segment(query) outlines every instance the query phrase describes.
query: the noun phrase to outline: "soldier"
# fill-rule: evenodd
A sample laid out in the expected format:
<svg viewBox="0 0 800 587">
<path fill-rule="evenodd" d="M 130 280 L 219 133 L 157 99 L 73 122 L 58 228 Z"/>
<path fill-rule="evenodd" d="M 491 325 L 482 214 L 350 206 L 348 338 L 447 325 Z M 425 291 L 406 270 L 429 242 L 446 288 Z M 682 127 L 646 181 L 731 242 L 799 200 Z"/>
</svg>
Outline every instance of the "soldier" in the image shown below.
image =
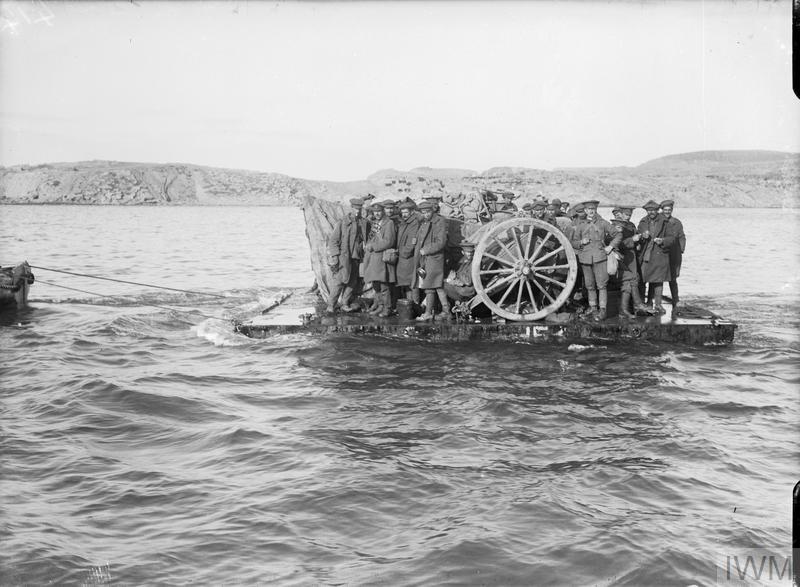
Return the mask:
<svg viewBox="0 0 800 587">
<path fill-rule="evenodd" d="M 416 206 L 413 201 L 405 201 L 400 204 L 400 222 L 398 226 L 397 238 L 398 260 L 396 271 L 397 285 L 401 290 L 400 294 L 417 305 L 420 301 L 419 288 L 415 286 L 415 265 L 414 256 L 417 233 L 421 219 L 419 215 L 415 212 Z"/>
<path fill-rule="evenodd" d="M 532 213 L 532 217 L 536 219 L 543 220 L 545 219 L 546 206 L 543 200 L 537 200 L 532 203 L 531 207 Z"/>
<path fill-rule="evenodd" d="M 389 316 L 392 310 L 391 287 L 396 281 L 396 262 L 390 262 L 384 259 L 384 251 L 396 248 L 396 228 L 394 222 L 385 215 L 383 205 L 374 204 L 373 209 L 373 222 L 371 234 L 365 246 L 365 257 L 364 280 L 372 283 L 375 300 L 369 313 L 384 318 Z"/>
<path fill-rule="evenodd" d="M 561 210 L 563 215 L 567 215 L 568 212 L 570 208 L 570 202 L 564 200 L 561 204 Z"/>
<path fill-rule="evenodd" d="M 399 223 L 400 217 L 396 207 L 397 205 L 395 201 L 390 199 L 387 199 L 380 203 L 384 210 L 384 215 L 388 218 L 392 220 L 397 228 Z"/>
<path fill-rule="evenodd" d="M 504 212 L 512 212 L 514 213 L 518 211 L 518 207 L 514 204 L 513 200 L 517 197 L 513 192 L 507 191 L 502 192 L 503 201 L 499 208 L 499 211 Z"/>
<path fill-rule="evenodd" d="M 457 267 L 450 271 L 444 285 L 444 289 L 447 297 L 457 302 L 468 300 L 475 296 L 476 291 L 473 285 L 472 274 L 472 261 L 474 256 L 475 244 L 468 241 L 463 241 L 460 245 L 462 256 Z"/>
<path fill-rule="evenodd" d="M 573 227 L 575 227 L 586 219 L 585 207 L 583 203 L 580 203 L 573 206 L 567 214 L 572 220 Z"/>
<path fill-rule="evenodd" d="M 424 321 L 433 319 L 435 314 L 435 307 L 437 295 L 442 306 L 442 312 L 445 318 L 449 318 L 450 306 L 443 288 L 444 266 L 444 250 L 447 240 L 447 226 L 445 220 L 435 212 L 433 204 L 426 201 L 419 205 L 423 218 L 418 230 L 415 247 L 415 272 L 417 276 L 416 285 L 426 293 L 426 312 L 416 320 Z"/>
<path fill-rule="evenodd" d="M 661 314 L 665 313 L 662 304 L 663 281 L 671 281 L 669 250 L 674 237 L 666 235 L 667 224 L 664 217 L 658 213 L 659 204 L 651 200 L 643 206 L 648 214 L 639 222 L 638 230 L 642 237 L 641 271 L 642 281 L 648 285 L 648 304 L 652 303 L 654 311 Z"/>
<path fill-rule="evenodd" d="M 561 209 L 561 201 L 557 198 L 552 199 L 546 206 L 547 212 L 550 216 L 554 218 L 558 217 L 563 216 Z"/>
<path fill-rule="evenodd" d="M 607 285 L 609 276 L 607 269 L 607 256 L 613 249 L 617 247 L 622 239 L 622 235 L 608 222 L 597 215 L 598 200 L 591 200 L 583 203 L 586 211 L 586 220 L 575 227 L 571 240 L 581 266 L 585 283 L 588 291 L 589 307 L 589 313 L 594 315 L 597 320 L 605 320 L 607 313 Z"/>
<path fill-rule="evenodd" d="M 533 205 L 531 202 L 527 202 L 522 206 L 522 210 L 519 216 L 525 218 L 533 218 Z"/>
<path fill-rule="evenodd" d="M 328 263 L 333 275 L 332 285 L 327 306 L 327 312 L 334 313 L 340 294 L 342 295 L 342 310 L 346 312 L 356 311 L 359 307 L 350 305 L 350 300 L 359 283 L 359 268 L 364 256 L 364 246 L 366 237 L 370 230 L 369 224 L 362 216 L 363 200 L 356 198 L 350 200 L 351 210 L 336 225 L 328 240 Z"/>
<path fill-rule="evenodd" d="M 665 242 L 670 245 L 669 254 L 671 279 L 669 280 L 670 294 L 672 298 L 672 308 L 673 314 L 676 314 L 679 301 L 679 294 L 677 280 L 679 276 L 682 262 L 682 256 L 685 251 L 686 239 L 682 223 L 672 215 L 674 204 L 674 200 L 666 200 L 660 203 L 661 209 L 661 214 L 665 219 L 667 224 Z"/>
<path fill-rule="evenodd" d="M 620 309 L 621 315 L 630 318 L 636 315 L 629 310 L 632 298 L 635 311 L 644 311 L 648 309 L 643 305 L 639 290 L 638 268 L 636 250 L 641 237 L 637 232 L 635 226 L 630 220 L 633 210 L 633 206 L 617 206 L 612 211 L 614 218 L 611 223 L 621 232 L 622 239 L 617 249 L 622 257 L 619 263 L 618 271 L 616 276 L 620 283 L 621 298 L 620 303 Z"/>
</svg>

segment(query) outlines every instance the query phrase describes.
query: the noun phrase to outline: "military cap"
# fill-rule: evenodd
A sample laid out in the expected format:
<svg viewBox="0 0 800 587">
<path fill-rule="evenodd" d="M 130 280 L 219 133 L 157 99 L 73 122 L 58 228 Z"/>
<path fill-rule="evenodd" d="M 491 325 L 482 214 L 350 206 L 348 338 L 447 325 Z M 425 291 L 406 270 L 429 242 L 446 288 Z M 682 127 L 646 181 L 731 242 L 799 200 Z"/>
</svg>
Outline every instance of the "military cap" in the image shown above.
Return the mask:
<svg viewBox="0 0 800 587">
<path fill-rule="evenodd" d="M 509 191 L 505 191 L 501 194 L 504 198 L 512 200 L 516 198 L 518 196 L 513 192 Z"/>
<path fill-rule="evenodd" d="M 370 207 L 369 205 L 369 209 L 373 211 L 378 210 L 383 210 L 383 206 L 379 203 L 373 203 Z"/>
<path fill-rule="evenodd" d="M 399 206 L 400 209 L 409 209 L 413 210 L 417 207 L 415 203 L 412 201 L 407 200 L 400 203 Z"/>
<path fill-rule="evenodd" d="M 419 204 L 418 209 L 422 211 L 423 210 L 433 210 L 434 208 L 434 204 L 428 200 L 426 198 L 426 200 Z"/>
<path fill-rule="evenodd" d="M 533 204 L 529 202 L 526 202 L 522 207 L 522 209 L 526 211 L 530 211 L 533 207 Z"/>
<path fill-rule="evenodd" d="M 544 201 L 538 200 L 532 204 L 532 209 L 537 210 L 545 209 L 546 205 Z"/>
<path fill-rule="evenodd" d="M 385 208 L 386 207 L 393 207 L 396 205 L 394 201 L 395 200 L 387 199 L 379 203 L 379 205 Z"/>
<path fill-rule="evenodd" d="M 560 203 L 554 200 L 555 201 L 545 202 L 544 201 L 545 206 L 549 208 L 551 207 L 560 209 Z"/>
<path fill-rule="evenodd" d="M 583 204 L 584 208 L 596 208 L 600 205 L 598 200 L 587 200 L 589 201 L 585 201 L 581 204 Z"/>
<path fill-rule="evenodd" d="M 360 198 L 352 198 L 348 201 L 352 207 L 361 207 L 364 205 L 364 201 Z"/>
<path fill-rule="evenodd" d="M 661 202 L 660 207 L 674 207 L 674 201 L 672 200 L 665 200 Z"/>
<path fill-rule="evenodd" d="M 568 209 L 570 206 L 570 202 L 566 201 L 564 201 L 560 204 L 563 206 L 567 206 Z"/>
<path fill-rule="evenodd" d="M 472 242 L 468 241 L 463 241 L 458 245 L 463 249 L 474 249 L 476 245 Z"/>
<path fill-rule="evenodd" d="M 651 200 L 642 206 L 646 210 L 653 209 L 657 209 L 661 206 L 659 204 L 652 200 Z"/>
<path fill-rule="evenodd" d="M 560 207 L 562 204 L 561 200 L 557 198 L 555 198 L 550 201 L 550 205 L 554 205 Z"/>
</svg>

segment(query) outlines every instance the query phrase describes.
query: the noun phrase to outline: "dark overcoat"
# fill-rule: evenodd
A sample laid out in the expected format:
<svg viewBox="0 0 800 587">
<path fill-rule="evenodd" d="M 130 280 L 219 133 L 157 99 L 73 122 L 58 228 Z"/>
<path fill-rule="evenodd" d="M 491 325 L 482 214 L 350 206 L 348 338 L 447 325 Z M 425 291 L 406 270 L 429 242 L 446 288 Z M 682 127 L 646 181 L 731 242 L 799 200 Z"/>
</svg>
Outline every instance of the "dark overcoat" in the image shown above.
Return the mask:
<svg viewBox="0 0 800 587">
<path fill-rule="evenodd" d="M 388 249 L 396 247 L 396 229 L 394 221 L 390 218 L 384 217 L 380 222 L 374 223 L 372 232 L 366 246 L 364 269 L 364 278 L 366 282 L 376 281 L 390 283 L 396 283 L 396 265 L 383 262 L 383 252 Z"/>
<path fill-rule="evenodd" d="M 351 213 L 347 213 L 336 225 L 328 239 L 328 253 L 332 260 L 338 260 L 338 270 L 332 275 L 340 283 L 349 283 L 352 271 L 358 272 L 358 266 L 353 267 L 352 259 L 363 259 L 364 253 L 364 244 L 370 230 L 369 222 L 363 217 L 357 218 Z"/>
<path fill-rule="evenodd" d="M 685 250 L 686 240 L 682 223 L 674 216 L 665 222 L 667 223 L 664 239 L 664 244 L 669 246 L 669 252 L 670 270 L 672 279 L 679 278 L 682 261 L 682 255 Z"/>
<path fill-rule="evenodd" d="M 647 215 L 639 222 L 638 230 L 643 236 L 642 241 L 642 251 L 640 260 L 642 281 L 648 283 L 661 283 L 671 280 L 669 253 L 670 246 L 666 243 L 674 241 L 674 237 L 668 237 L 666 233 L 667 224 L 663 216 L 659 214 L 653 221 Z M 659 237 L 665 239 L 661 244 L 656 244 L 653 239 Z M 644 238 L 644 233 L 649 231 L 649 237 Z"/>
<path fill-rule="evenodd" d="M 633 238 L 637 233 L 636 227 L 632 222 L 623 220 L 612 220 L 612 224 L 621 232 L 622 239 L 618 246 L 618 251 L 622 256 L 617 269 L 616 279 L 621 282 L 634 280 L 638 280 L 638 270 L 636 252 L 637 242 L 633 241 Z"/>
<path fill-rule="evenodd" d="M 444 250 L 447 240 L 447 224 L 444 218 L 434 212 L 430 222 L 421 221 L 417 234 L 417 242 L 415 246 L 415 272 L 421 265 L 427 273 L 424 279 L 417 278 L 417 287 L 424 289 L 434 289 L 443 287 L 444 275 Z M 424 256 L 420 254 L 421 249 L 425 252 Z"/>
<path fill-rule="evenodd" d="M 411 287 L 414 282 L 415 268 L 415 240 L 419 227 L 420 219 L 416 214 L 412 214 L 405 220 L 401 219 L 398 229 L 397 240 L 397 247 L 399 257 L 396 270 L 397 284 L 399 286 Z"/>
</svg>

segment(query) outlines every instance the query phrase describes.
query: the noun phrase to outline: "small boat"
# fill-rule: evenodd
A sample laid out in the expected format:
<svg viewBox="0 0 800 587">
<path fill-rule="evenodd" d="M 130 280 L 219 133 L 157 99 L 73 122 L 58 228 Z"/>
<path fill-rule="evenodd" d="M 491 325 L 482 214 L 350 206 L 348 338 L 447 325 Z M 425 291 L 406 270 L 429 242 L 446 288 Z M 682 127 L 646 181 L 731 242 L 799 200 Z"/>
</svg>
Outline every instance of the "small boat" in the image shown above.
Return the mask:
<svg viewBox="0 0 800 587">
<path fill-rule="evenodd" d="M 22 308 L 26 307 L 29 290 L 35 279 L 27 260 L 14 266 L 4 267 L 0 267 L 0 309 L 7 309 L 11 307 Z"/>
</svg>

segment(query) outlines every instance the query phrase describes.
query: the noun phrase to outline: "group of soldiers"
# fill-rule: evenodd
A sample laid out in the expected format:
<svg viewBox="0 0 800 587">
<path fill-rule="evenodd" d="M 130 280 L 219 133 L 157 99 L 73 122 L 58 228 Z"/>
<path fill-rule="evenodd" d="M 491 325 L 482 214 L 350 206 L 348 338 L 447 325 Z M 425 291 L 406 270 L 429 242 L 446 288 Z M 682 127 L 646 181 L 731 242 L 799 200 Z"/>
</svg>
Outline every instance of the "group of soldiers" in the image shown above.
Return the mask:
<svg viewBox="0 0 800 587">
<path fill-rule="evenodd" d="M 451 303 L 470 299 L 475 293 L 471 273 L 474 244 L 467 241 L 460 243 L 461 259 L 447 259 L 447 220 L 440 215 L 437 197 L 426 198 L 419 206 L 410 200 L 370 203 L 374 197 L 350 199 L 350 209 L 336 225 L 328 240 L 328 262 L 333 278 L 326 311 L 356 312 L 361 307 L 353 301 L 363 282 L 371 284 L 375 295 L 368 313 L 381 317 L 391 316 L 398 299 L 405 299 L 418 307 L 423 291 L 425 296 L 425 311 L 417 320 L 425 321 L 434 319 L 438 302 L 441 318 L 450 318 Z M 536 218 L 558 227 L 571 241 L 581 267 L 576 292 L 585 290 L 588 303 L 585 314 L 599 320 L 607 317 L 609 279 L 617 280 L 620 291 L 620 316 L 631 317 L 637 313 L 664 313 L 662 302 L 663 282 L 669 282 L 674 312 L 679 300 L 677 281 L 686 240 L 681 222 L 672 215 L 675 202 L 668 200 L 657 203 L 651 200 L 643 206 L 647 214 L 636 227 L 630 220 L 635 206 L 620 205 L 613 208 L 610 222 L 597 215 L 598 200 L 589 200 L 570 207 L 568 202 L 538 198 L 519 209 L 513 201 L 514 194 L 502 194 L 503 200 L 485 198 L 490 213 Z M 612 254 L 619 260 L 616 272 L 608 273 L 608 258 Z"/>
<path fill-rule="evenodd" d="M 335 312 L 338 304 L 343 312 L 355 312 L 361 308 L 352 302 L 362 279 L 366 283 L 371 283 L 374 294 L 372 305 L 367 309 L 370 314 L 385 318 L 392 314 L 397 299 L 406 299 L 416 305 L 420 304 L 421 291 L 425 292 L 425 311 L 417 320 L 430 320 L 434 318 L 437 299 L 441 307 L 441 316 L 449 319 L 451 306 L 445 288 L 445 250 L 448 230 L 446 220 L 436 212 L 437 204 L 433 201 L 427 200 L 418 205 L 409 200 L 398 203 L 391 199 L 370 205 L 360 198 L 352 198 L 350 202 L 350 210 L 336 225 L 328 240 L 328 264 L 334 277 L 327 308 L 328 312 Z M 474 245 L 463 243 L 464 249 L 470 249 Z"/>
</svg>

